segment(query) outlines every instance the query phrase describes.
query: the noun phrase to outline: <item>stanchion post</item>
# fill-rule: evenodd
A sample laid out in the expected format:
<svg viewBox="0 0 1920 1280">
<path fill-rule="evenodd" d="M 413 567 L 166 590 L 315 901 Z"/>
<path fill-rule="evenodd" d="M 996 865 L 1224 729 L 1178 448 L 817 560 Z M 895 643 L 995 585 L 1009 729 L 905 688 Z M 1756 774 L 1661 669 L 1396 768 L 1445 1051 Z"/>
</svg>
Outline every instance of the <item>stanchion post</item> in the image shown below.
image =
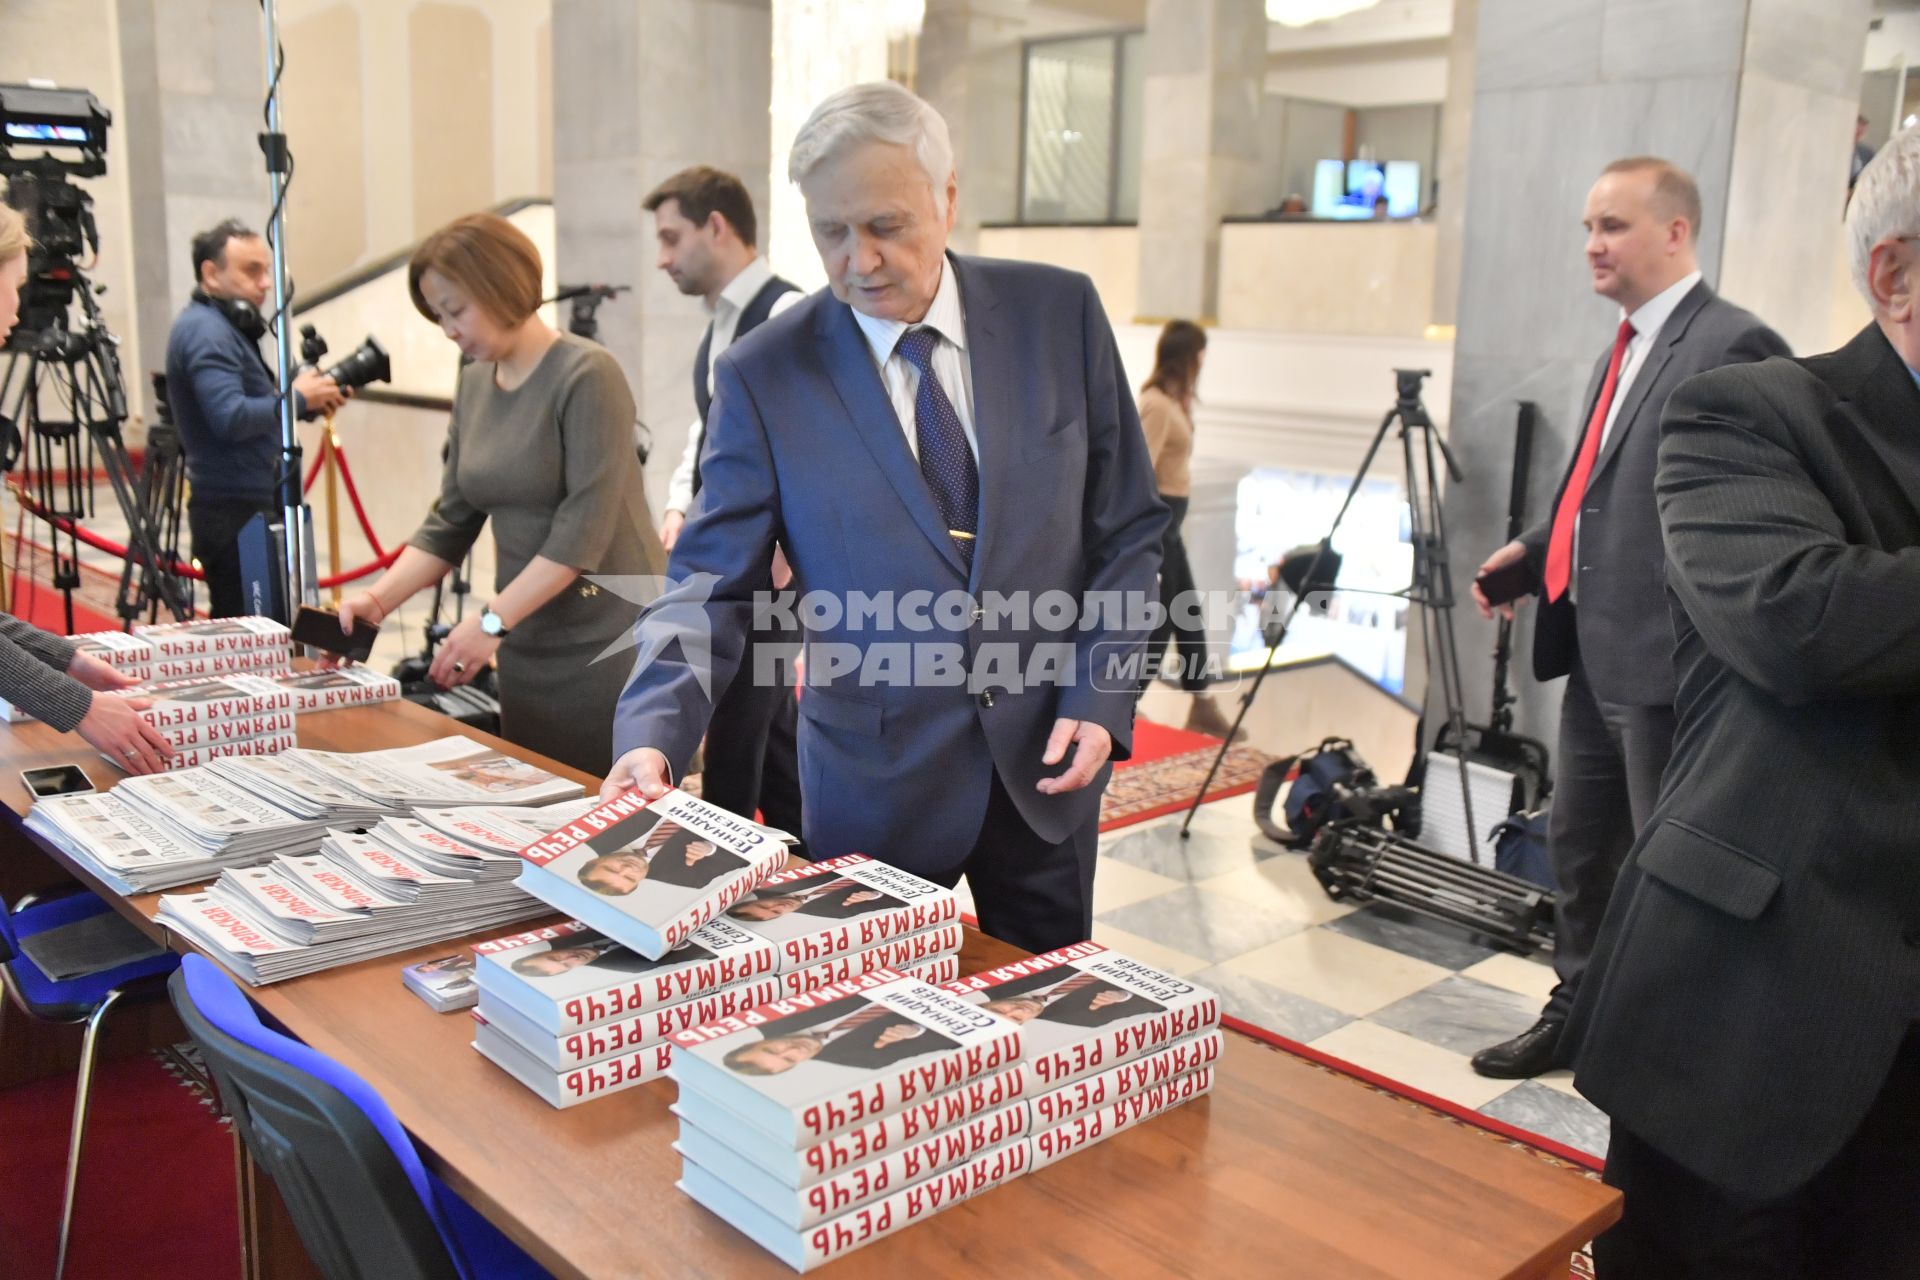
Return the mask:
<svg viewBox="0 0 1920 1280">
<path fill-rule="evenodd" d="M 343 569 L 339 504 L 338 441 L 334 431 L 334 414 L 327 413 L 321 438 L 322 464 L 325 477 L 328 518 L 329 576 L 338 577 Z M 336 610 L 341 606 L 342 588 L 337 584 L 331 590 L 332 605 Z"/>
</svg>

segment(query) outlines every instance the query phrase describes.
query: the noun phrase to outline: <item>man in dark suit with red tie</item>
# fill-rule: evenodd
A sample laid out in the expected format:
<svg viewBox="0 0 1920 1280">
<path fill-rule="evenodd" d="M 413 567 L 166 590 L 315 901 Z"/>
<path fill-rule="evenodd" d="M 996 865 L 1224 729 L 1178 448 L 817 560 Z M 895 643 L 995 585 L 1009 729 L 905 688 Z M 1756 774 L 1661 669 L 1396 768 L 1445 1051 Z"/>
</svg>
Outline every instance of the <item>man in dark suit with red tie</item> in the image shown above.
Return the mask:
<svg viewBox="0 0 1920 1280">
<path fill-rule="evenodd" d="M 1625 855 L 1651 812 L 1674 741 L 1674 638 L 1665 597 L 1666 568 L 1654 487 L 1660 415 L 1673 388 L 1700 371 L 1789 353 L 1786 342 L 1753 315 L 1718 296 L 1701 278 L 1695 254 L 1701 199 L 1692 178 L 1663 159 L 1635 157 L 1610 164 L 1590 191 L 1585 209 L 1586 249 L 1594 290 L 1621 309 L 1614 341 L 1597 362 L 1583 402 L 1582 431 L 1547 518 L 1486 560 L 1481 575 L 1523 561 L 1532 569 L 1542 600 L 1534 627 L 1535 678 L 1568 677 L 1562 708 L 1549 846 L 1557 884 L 1554 959 L 1557 983 L 1537 1024 L 1515 1038 L 1482 1051 L 1471 1060 L 1477 1073 L 1498 1078 L 1529 1078 L 1561 1065 L 1558 1043 Z M 1474 599 L 1487 617 L 1494 609 L 1476 583 Z"/>
<path fill-rule="evenodd" d="M 835 878 L 828 873 L 758 890 L 726 913 L 738 919 L 764 921 L 795 913 L 826 919 L 849 919 L 856 916 L 905 907 L 904 901 L 850 878 Z"/>
<path fill-rule="evenodd" d="M 1165 1006 L 1094 975 L 1069 969 L 1038 972 L 1009 980 L 990 989 L 993 997 L 984 1007 L 1022 1024 L 1035 1019 L 1086 1028 L 1098 1028 L 1120 1020 L 1164 1011 Z"/>
<path fill-rule="evenodd" d="M 778 1075 L 811 1060 L 865 1069 L 878 1069 L 930 1052 L 958 1047 L 954 1041 L 883 1006 L 856 995 L 762 1024 L 763 1039 L 737 1048 L 725 1055 L 725 1064 L 738 1074 L 753 1076 Z"/>
</svg>

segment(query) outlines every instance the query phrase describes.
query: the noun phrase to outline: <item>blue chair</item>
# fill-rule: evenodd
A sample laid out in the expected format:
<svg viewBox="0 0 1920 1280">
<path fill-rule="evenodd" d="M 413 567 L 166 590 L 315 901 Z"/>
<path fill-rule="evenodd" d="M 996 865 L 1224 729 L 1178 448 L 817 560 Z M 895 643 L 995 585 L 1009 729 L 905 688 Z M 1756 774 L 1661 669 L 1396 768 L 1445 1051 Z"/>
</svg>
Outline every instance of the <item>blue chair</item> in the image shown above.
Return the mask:
<svg viewBox="0 0 1920 1280">
<path fill-rule="evenodd" d="M 124 929 L 124 938 L 109 939 L 126 959 L 107 958 L 103 966 L 85 974 L 58 980 L 51 978 L 21 950 L 21 941 L 111 912 L 108 903 L 90 891 L 80 890 L 48 899 L 29 894 L 11 910 L 0 901 L 0 986 L 21 1010 L 35 1019 L 57 1024 L 85 1024 L 70 1134 L 55 1280 L 63 1274 L 68 1250 L 81 1152 L 85 1136 L 92 1080 L 101 1028 L 109 1011 L 124 1001 L 161 995 L 167 975 L 177 967 L 178 957 L 170 953 L 151 954 L 151 942 L 132 925 L 114 918 Z"/>
<path fill-rule="evenodd" d="M 274 1180 L 313 1262 L 332 1280 L 538 1280 L 549 1274 L 426 1169 L 410 1138 L 381 1097 L 361 1078 L 315 1050 L 263 1024 L 247 996 L 217 965 L 198 954 L 189 954 L 170 982 L 172 1000 L 192 1039 L 199 1045 L 238 1133 L 257 1164 Z"/>
</svg>

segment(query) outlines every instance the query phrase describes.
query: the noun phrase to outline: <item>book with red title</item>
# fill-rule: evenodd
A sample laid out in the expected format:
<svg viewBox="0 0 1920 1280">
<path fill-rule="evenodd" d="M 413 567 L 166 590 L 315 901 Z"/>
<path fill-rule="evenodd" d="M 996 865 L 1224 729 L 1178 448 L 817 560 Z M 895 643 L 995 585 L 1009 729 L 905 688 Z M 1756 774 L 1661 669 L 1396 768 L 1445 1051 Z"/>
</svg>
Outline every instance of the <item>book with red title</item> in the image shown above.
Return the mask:
<svg viewBox="0 0 1920 1280">
<path fill-rule="evenodd" d="M 150 678 L 155 657 L 154 647 L 151 642 L 139 636 L 117 631 L 103 631 L 77 634 L 69 638 L 77 649 L 101 660 L 120 671 L 144 680 Z"/>
<path fill-rule="evenodd" d="M 1014 962 L 946 984 L 949 992 L 1021 1024 L 1026 1062 L 1035 1073 L 1035 1088 L 1049 1089 L 1219 1024 L 1218 997 L 1200 985 L 1163 972 L 1091 941 Z"/>
<path fill-rule="evenodd" d="M 727 909 L 726 918 L 778 945 L 782 971 L 811 967 L 915 933 L 957 922 L 961 910 L 955 892 L 911 873 L 859 854 L 849 854 L 782 871 Z"/>
<path fill-rule="evenodd" d="M 266 650 L 249 650 L 236 652 L 212 652 L 172 658 L 157 658 L 153 666 L 153 677 L 158 680 L 191 679 L 228 675 L 269 676 L 287 671 L 290 660 L 288 655 Z"/>
<path fill-rule="evenodd" d="M 1036 1092 L 1027 1100 L 1031 1113 L 1031 1129 L 1036 1133 L 1062 1124 L 1073 1116 L 1111 1105 L 1124 1098 L 1217 1063 L 1224 1046 L 1224 1036 L 1217 1030 L 1208 1030 L 1050 1090 Z"/>
<path fill-rule="evenodd" d="M 709 1025 L 676 1033 L 673 1075 L 683 1091 L 698 1092 L 732 1114 L 736 1122 L 711 1135 L 737 1148 L 757 1141 L 804 1147 L 1010 1065 L 1020 1057 L 1020 1025 L 941 989 L 890 970 L 880 970 L 797 996 L 778 1000 Z"/>
<path fill-rule="evenodd" d="M 771 944 L 720 919 L 698 928 L 686 944 L 658 959 L 648 959 L 579 921 L 570 921 L 475 944 L 476 979 L 482 992 L 554 1036 L 690 1000 L 726 987 L 775 974 L 777 956 Z"/>
<path fill-rule="evenodd" d="M 883 968 L 904 971 L 930 965 L 940 967 L 938 961 L 954 960 L 954 972 L 942 982 L 957 978 L 957 956 L 964 930 L 958 921 L 910 934 L 818 964 L 781 972 L 783 994 L 795 995 Z"/>
<path fill-rule="evenodd" d="M 288 693 L 297 712 L 303 713 L 396 700 L 402 695 L 399 681 L 360 665 L 345 667 L 294 672 L 263 677 Z"/>
<path fill-rule="evenodd" d="M 1028 1171 L 1033 1157 L 1030 1140 L 1019 1138 L 974 1156 L 949 1169 L 803 1231 L 792 1230 L 691 1159 L 684 1159 L 680 1189 L 797 1271 L 806 1272 L 991 1189 Z"/>
<path fill-rule="evenodd" d="M 213 742 L 203 746 L 179 748 L 167 760 L 168 771 L 199 767 L 218 759 L 277 754 L 297 746 L 297 736 L 292 730 L 258 736 L 240 738 L 222 742 Z"/>
<path fill-rule="evenodd" d="M 529 1056 L 551 1071 L 563 1071 L 665 1041 L 680 1030 L 712 1022 L 779 997 L 781 980 L 775 975 L 764 975 L 688 1000 L 578 1029 L 554 1033 L 483 991 L 477 1009 L 498 1031 L 514 1040 Z"/>
<path fill-rule="evenodd" d="M 134 628 L 134 636 L 151 644 L 155 661 L 212 654 L 226 654 L 256 652 L 275 652 L 284 657 L 292 652 L 290 628 L 272 619 L 259 616 L 242 616 L 139 625 Z"/>
<path fill-rule="evenodd" d="M 295 714 L 289 710 L 197 724 L 177 725 L 157 730 L 169 745 L 177 750 L 187 750 L 255 738 L 296 734 Z"/>
<path fill-rule="evenodd" d="M 473 1013 L 476 1034 L 471 1046 L 556 1108 L 565 1108 L 666 1076 L 671 1062 L 671 1044 L 659 1043 L 559 1073 L 552 1072 L 533 1059 L 518 1043 L 494 1028 L 476 1009 Z"/>
<path fill-rule="evenodd" d="M 1109 1104 L 1080 1113 L 1059 1126 L 1032 1133 L 1033 1169 L 1043 1168 L 1127 1128 L 1204 1095 L 1212 1089 L 1215 1068 L 1204 1065 L 1165 1082 L 1131 1093 Z"/>
<path fill-rule="evenodd" d="M 292 696 L 269 681 L 249 676 L 230 676 L 157 681 L 144 686 L 115 691 L 119 696 L 149 699 L 151 704 L 141 712 L 144 719 L 164 732 L 176 728 L 245 719 L 276 713 L 290 713 L 293 708 Z"/>
<path fill-rule="evenodd" d="M 785 867 L 788 846 L 777 834 L 675 788 L 653 802 L 634 789 L 604 802 L 522 849 L 519 885 L 526 892 L 650 958 L 660 958 L 689 939 L 693 932 L 737 903 Z"/>
</svg>

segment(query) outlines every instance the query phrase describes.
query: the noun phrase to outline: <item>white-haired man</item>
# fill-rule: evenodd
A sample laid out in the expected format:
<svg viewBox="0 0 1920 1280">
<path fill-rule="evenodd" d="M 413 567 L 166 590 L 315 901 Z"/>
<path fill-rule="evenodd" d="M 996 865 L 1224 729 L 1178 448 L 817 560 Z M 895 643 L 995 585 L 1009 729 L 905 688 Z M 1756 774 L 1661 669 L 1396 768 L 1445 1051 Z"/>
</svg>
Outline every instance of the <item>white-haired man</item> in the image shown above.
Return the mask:
<svg viewBox="0 0 1920 1280">
<path fill-rule="evenodd" d="M 1625 1191 L 1625 1218 L 1595 1245 L 1601 1276 L 1886 1277 L 1914 1275 L 1909 1217 L 1920 1200 L 1920 573 L 1920 130 L 1898 136 L 1863 172 L 1848 217 L 1855 281 L 1872 306 L 1874 322 L 1833 354 L 1726 367 L 1694 377 L 1672 395 L 1664 415 L 1657 481 L 1679 675 L 1677 742 L 1657 805 L 1620 881 L 1565 1033 L 1579 1088 L 1613 1120 L 1606 1179 Z"/>
<path fill-rule="evenodd" d="M 787 550 L 809 635 L 799 743 L 807 846 L 817 856 L 861 851 L 950 885 L 967 875 L 983 930 L 1036 951 L 1088 936 L 1099 803 L 1111 760 L 1130 750 L 1133 683 L 1125 668 L 1147 631 L 1124 605 L 1153 599 L 1165 509 L 1158 499 L 1143 435 L 1100 301 L 1087 278 L 1038 264 L 985 261 L 946 253 L 958 187 L 945 123 L 927 104 L 893 83 L 855 85 L 822 101 L 797 135 L 789 158 L 830 287 L 768 322 L 717 360 L 700 492 L 673 552 L 670 574 L 682 583 L 639 623 L 642 660 L 615 716 L 615 765 L 606 790 L 635 785 L 656 795 L 691 756 L 716 698 L 732 679 L 776 542 Z M 711 626 L 711 679 L 663 628 L 697 600 Z"/>
</svg>

